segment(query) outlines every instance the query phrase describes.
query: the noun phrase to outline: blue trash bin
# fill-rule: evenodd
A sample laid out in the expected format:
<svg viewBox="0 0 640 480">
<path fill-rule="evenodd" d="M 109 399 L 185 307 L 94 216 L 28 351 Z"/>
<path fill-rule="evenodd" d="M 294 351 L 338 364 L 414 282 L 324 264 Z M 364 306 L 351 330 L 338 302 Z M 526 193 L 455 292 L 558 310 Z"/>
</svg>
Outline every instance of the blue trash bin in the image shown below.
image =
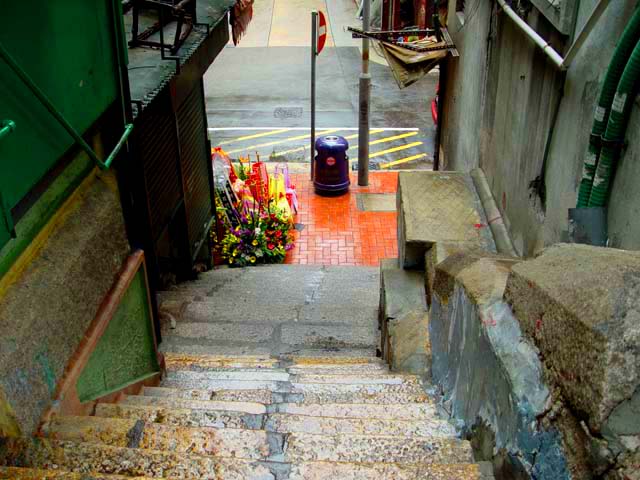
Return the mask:
<svg viewBox="0 0 640 480">
<path fill-rule="evenodd" d="M 331 135 L 317 138 L 315 144 L 315 148 L 318 153 L 314 158 L 314 187 L 317 194 L 339 194 L 347 192 L 350 184 L 349 173 L 349 159 L 347 155 L 347 151 L 349 147 L 348 141 L 344 137 Z"/>
</svg>

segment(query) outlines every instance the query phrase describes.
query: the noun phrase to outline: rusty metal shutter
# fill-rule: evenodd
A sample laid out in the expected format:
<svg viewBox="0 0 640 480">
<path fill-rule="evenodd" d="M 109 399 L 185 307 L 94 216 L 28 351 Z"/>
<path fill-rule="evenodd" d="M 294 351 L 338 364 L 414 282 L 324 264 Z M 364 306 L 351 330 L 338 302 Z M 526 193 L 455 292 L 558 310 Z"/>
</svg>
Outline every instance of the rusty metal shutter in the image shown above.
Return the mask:
<svg viewBox="0 0 640 480">
<path fill-rule="evenodd" d="M 189 243 L 192 259 L 196 257 L 203 243 L 207 241 L 209 227 L 213 214 L 210 169 L 210 154 L 207 136 L 206 112 L 205 107 L 202 81 L 199 81 L 179 107 L 176 114 L 178 126 L 182 176 Z"/>
</svg>

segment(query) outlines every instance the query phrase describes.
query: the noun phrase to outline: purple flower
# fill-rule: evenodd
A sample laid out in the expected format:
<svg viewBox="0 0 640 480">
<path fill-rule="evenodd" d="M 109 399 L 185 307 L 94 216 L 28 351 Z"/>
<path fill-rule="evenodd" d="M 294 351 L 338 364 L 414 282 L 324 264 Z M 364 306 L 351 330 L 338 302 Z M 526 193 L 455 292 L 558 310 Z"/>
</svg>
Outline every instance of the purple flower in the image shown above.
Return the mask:
<svg viewBox="0 0 640 480">
<path fill-rule="evenodd" d="M 295 245 L 293 243 L 289 243 L 285 246 L 285 250 L 288 251 L 289 251 L 294 248 Z"/>
</svg>

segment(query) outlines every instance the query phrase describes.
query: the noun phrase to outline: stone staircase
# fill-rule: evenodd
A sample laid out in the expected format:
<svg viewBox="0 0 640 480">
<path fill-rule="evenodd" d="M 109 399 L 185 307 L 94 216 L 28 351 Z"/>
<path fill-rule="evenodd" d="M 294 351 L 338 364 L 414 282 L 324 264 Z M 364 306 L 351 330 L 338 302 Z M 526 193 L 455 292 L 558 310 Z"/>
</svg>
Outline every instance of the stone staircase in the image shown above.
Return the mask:
<svg viewBox="0 0 640 480">
<path fill-rule="evenodd" d="M 0 470 L 0 479 L 116 480 L 131 479 L 297 479 L 492 480 L 491 465 L 475 463 L 469 442 L 459 439 L 450 423 L 440 418 L 423 367 L 428 364 L 430 352 L 425 348 L 416 355 L 401 356 L 402 337 L 411 341 L 414 331 L 426 336 L 424 301 L 403 300 L 401 295 L 382 294 L 382 316 L 379 315 L 381 273 L 375 268 L 284 265 L 243 269 L 221 269 L 203 274 L 199 279 L 159 294 L 165 370 L 161 384 L 124 397 L 117 403 L 99 403 L 91 417 L 56 416 L 44 425 L 36 438 L 0 441 Z M 398 270 L 397 263 L 382 265 L 387 287 L 397 284 L 400 292 L 410 288 L 424 299 L 424 288 Z M 393 367 L 421 370 L 421 376 L 391 371 L 379 355 L 397 362 Z M 416 261 L 424 258 L 423 245 L 414 239 L 408 251 Z M 390 337 L 381 343 L 380 326 Z M 407 330 L 404 318 L 416 319 Z"/>
</svg>

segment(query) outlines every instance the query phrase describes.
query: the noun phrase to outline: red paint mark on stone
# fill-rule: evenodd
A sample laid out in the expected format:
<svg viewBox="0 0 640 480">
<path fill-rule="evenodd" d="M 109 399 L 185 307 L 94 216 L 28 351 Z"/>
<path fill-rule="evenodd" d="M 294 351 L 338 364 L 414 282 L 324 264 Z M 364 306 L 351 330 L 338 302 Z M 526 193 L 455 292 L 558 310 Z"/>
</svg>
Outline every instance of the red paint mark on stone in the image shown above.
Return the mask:
<svg viewBox="0 0 640 480">
<path fill-rule="evenodd" d="M 541 329 L 542 325 L 542 318 L 538 318 L 536 321 L 535 326 L 536 331 L 539 331 Z"/>
</svg>

